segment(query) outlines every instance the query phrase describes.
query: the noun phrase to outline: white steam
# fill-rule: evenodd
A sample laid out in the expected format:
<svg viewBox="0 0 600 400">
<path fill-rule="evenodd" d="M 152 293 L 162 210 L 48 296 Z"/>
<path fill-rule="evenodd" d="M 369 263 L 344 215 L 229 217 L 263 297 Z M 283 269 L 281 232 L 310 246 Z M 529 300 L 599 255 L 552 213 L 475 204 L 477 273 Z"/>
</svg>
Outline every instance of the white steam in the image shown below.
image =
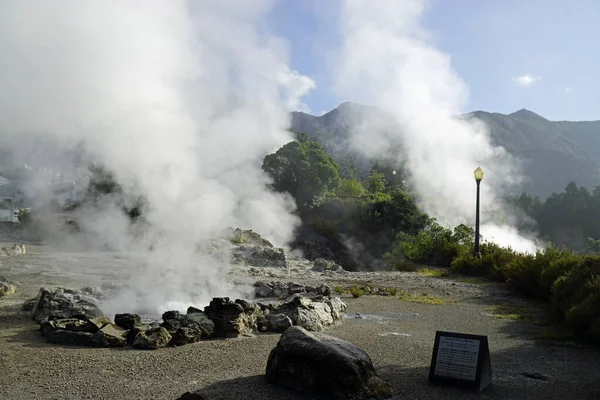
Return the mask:
<svg viewBox="0 0 600 400">
<path fill-rule="evenodd" d="M 535 247 L 533 242 L 516 234 L 509 224 L 503 225 L 496 220 L 504 214 L 499 201 L 499 189 L 515 184 L 520 178 L 516 164 L 503 149 L 492 145 L 485 126 L 454 118 L 463 112 L 469 92 L 465 84 L 452 68 L 450 57 L 431 45 L 427 34 L 420 21 L 427 3 L 423 0 L 343 0 L 341 12 L 341 49 L 336 62 L 336 85 L 338 94 L 346 98 L 356 98 L 371 105 L 377 106 L 390 114 L 397 129 L 390 129 L 388 121 L 365 121 L 352 133 L 355 148 L 372 150 L 371 156 L 389 148 L 390 142 L 402 143 L 406 149 L 407 164 L 422 207 L 442 223 L 452 226 L 462 223 L 473 225 L 476 194 L 473 170 L 480 165 L 486 173 L 481 186 L 482 222 L 481 234 L 488 240 L 493 236 L 495 242 L 521 250 L 528 250 Z"/>
<path fill-rule="evenodd" d="M 131 284 L 136 291 L 152 290 L 152 298 L 147 299 L 149 307 L 165 305 L 166 301 L 202 304 L 212 295 L 225 295 L 221 267 L 198 259 L 195 244 L 227 226 L 252 228 L 281 245 L 289 240 L 297 221 L 291 213 L 295 204 L 287 197 L 274 194 L 265 188 L 267 180 L 261 170 L 262 157 L 291 139 L 288 133 L 288 106 L 301 107 L 300 97 L 315 86 L 313 81 L 288 68 L 286 49 L 282 41 L 259 30 L 272 2 L 267 0 L 244 2 L 227 0 L 190 2 L 180 0 L 128 1 L 114 0 L 92 1 L 68 0 L 56 1 L 6 0 L 0 7 L 0 130 L 16 132 L 37 131 L 68 148 L 80 144 L 90 157 L 108 168 L 127 191 L 144 197 L 148 200 L 147 220 L 161 230 L 161 241 L 152 251 L 140 254 L 146 258 L 144 270 L 133 271 Z M 128 225 L 113 204 L 107 204 L 101 212 L 87 215 L 86 226 L 92 227 L 112 246 L 131 246 Z"/>
</svg>

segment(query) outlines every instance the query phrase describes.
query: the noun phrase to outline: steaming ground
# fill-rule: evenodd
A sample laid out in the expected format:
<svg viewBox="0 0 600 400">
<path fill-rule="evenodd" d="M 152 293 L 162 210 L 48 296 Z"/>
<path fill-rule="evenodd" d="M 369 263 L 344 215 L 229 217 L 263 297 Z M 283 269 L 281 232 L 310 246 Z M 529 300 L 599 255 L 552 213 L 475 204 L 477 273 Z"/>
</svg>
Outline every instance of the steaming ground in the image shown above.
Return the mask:
<svg viewBox="0 0 600 400">
<path fill-rule="evenodd" d="M 499 287 L 489 284 L 466 283 L 402 272 L 380 273 L 346 273 L 327 276 L 305 270 L 307 264 L 296 259 L 292 268 L 253 268 L 236 267 L 227 278 L 238 283 L 251 283 L 258 279 L 281 280 L 316 284 L 324 281 L 333 286 L 349 286 L 368 279 L 376 286 L 392 286 L 417 296 L 424 293 L 457 302 L 443 305 L 427 305 L 379 296 L 343 297 L 348 305 L 348 318 L 326 332 L 357 344 L 369 353 L 380 375 L 391 382 L 395 389 L 394 399 L 467 399 L 475 397 L 493 399 L 569 398 L 590 399 L 600 396 L 597 384 L 600 368 L 598 353 L 594 350 L 534 341 L 546 328 L 515 320 L 494 318 L 487 307 L 491 305 L 507 305 L 515 303 Z M 63 253 L 41 246 L 32 245 L 26 258 L 3 258 L 0 274 L 19 282 L 19 293 L 0 299 L 0 394 L 3 399 L 115 399 L 174 399 L 186 391 L 202 389 L 207 399 L 302 399 L 306 398 L 267 385 L 262 378 L 269 352 L 275 345 L 280 335 L 272 334 L 245 339 L 207 341 L 175 348 L 167 348 L 149 352 L 130 349 L 101 349 L 57 346 L 45 343 L 36 325 L 20 309 L 22 302 L 36 293 L 40 286 L 100 286 L 120 281 L 136 270 L 136 261 L 131 255 L 116 253 Z M 427 385 L 427 373 L 436 329 L 489 335 L 494 382 L 491 389 L 479 395 L 454 389 Z M 156 288 L 151 286 L 146 289 L 150 293 Z"/>
</svg>

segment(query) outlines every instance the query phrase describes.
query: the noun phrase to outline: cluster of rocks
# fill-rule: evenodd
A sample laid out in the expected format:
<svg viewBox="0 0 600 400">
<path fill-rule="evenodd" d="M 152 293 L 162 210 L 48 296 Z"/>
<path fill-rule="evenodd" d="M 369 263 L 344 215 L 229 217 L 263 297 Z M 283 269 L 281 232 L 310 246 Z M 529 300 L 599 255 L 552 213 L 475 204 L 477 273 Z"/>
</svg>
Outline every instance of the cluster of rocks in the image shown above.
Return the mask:
<svg viewBox="0 0 600 400">
<path fill-rule="evenodd" d="M 4 247 L 0 249 L 0 256 L 19 256 L 26 255 L 27 253 L 27 249 L 25 244 L 14 244 L 13 246 L 9 247 Z"/>
<path fill-rule="evenodd" d="M 254 284 L 255 297 L 260 298 L 286 298 L 295 294 L 302 294 L 326 296 L 331 296 L 331 288 L 326 284 L 322 284 L 319 286 L 304 285 L 292 282 L 286 282 L 274 281 L 270 282 L 258 281 Z"/>
<path fill-rule="evenodd" d="M 23 305 L 23 309 L 31 312 L 32 319 L 40 324 L 42 333 L 51 343 L 112 347 L 130 346 L 141 349 L 156 349 L 168 346 L 179 346 L 209 338 L 231 338 L 251 335 L 255 332 L 282 332 L 292 326 L 300 326 L 308 330 L 319 331 L 341 319 L 347 307 L 341 299 L 327 295 L 318 295 L 314 292 L 311 298 L 305 293 L 295 293 L 282 302 L 272 303 L 256 303 L 238 299 L 233 301 L 226 297 L 213 298 L 209 305 L 202 310 L 190 306 L 185 314 L 178 311 L 167 311 L 162 316 L 162 322 L 143 322 L 138 314 L 117 314 L 113 322 L 103 314 L 99 307 L 102 294 L 97 289 L 87 288 L 76 290 L 61 288 L 49 289 L 41 288 L 37 298 L 29 300 Z"/>
</svg>

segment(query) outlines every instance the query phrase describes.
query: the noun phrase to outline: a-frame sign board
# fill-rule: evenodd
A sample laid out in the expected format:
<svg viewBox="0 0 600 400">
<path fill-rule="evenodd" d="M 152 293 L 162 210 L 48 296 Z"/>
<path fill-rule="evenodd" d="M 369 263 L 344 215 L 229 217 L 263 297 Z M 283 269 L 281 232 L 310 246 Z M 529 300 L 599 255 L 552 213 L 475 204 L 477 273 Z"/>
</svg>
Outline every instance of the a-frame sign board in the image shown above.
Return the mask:
<svg viewBox="0 0 600 400">
<path fill-rule="evenodd" d="M 454 385 L 471 388 L 481 391 L 490 385 L 492 381 L 491 364 L 487 336 L 476 335 L 437 331 L 436 334 L 429 376 L 431 382 Z"/>
</svg>

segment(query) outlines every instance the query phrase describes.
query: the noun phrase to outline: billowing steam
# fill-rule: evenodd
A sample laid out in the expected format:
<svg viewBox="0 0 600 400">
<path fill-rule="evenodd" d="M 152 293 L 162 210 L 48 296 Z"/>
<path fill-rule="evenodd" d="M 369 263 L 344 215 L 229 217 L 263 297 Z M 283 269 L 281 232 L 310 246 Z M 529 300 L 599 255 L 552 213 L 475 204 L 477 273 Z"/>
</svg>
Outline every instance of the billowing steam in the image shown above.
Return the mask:
<svg viewBox="0 0 600 400">
<path fill-rule="evenodd" d="M 354 98 L 385 110 L 392 116 L 394 127 L 387 121 L 365 121 L 352 132 L 356 149 L 371 149 L 371 156 L 380 154 L 392 144 L 401 142 L 406 150 L 406 163 L 421 204 L 425 211 L 438 218 L 441 223 L 452 226 L 462 223 L 473 224 L 475 205 L 475 183 L 472 171 L 480 165 L 486 173 L 481 186 L 482 198 L 482 235 L 487 239 L 522 250 L 535 248 L 533 242 L 522 237 L 512 228 L 499 200 L 500 190 L 520 182 L 520 176 L 517 165 L 501 147 L 492 146 L 485 126 L 456 118 L 464 109 L 468 95 L 467 87 L 452 68 L 450 57 L 429 44 L 428 32 L 422 27 L 421 20 L 426 4 L 425 0 L 382 0 L 375 3 L 368 0 L 344 0 L 342 4 L 340 26 L 342 43 L 335 67 L 337 93 L 344 98 Z"/>
<path fill-rule="evenodd" d="M 201 304 L 213 295 L 225 295 L 220 266 L 197 258 L 196 244 L 228 226 L 252 228 L 281 245 L 289 239 L 297 222 L 290 199 L 267 191 L 261 167 L 262 157 L 290 140 L 288 128 L 288 107 L 301 107 L 300 97 L 315 86 L 310 79 L 289 69 L 284 42 L 259 30 L 272 2 L 268 0 L 240 1 L 229 0 L 188 2 L 182 0 L 128 1 L 114 0 L 92 1 L 67 0 L 55 1 L 6 0 L 0 7 L 0 129 L 25 137 L 27 131 L 37 132 L 66 148 L 78 145 L 90 158 L 112 172 L 128 193 L 147 199 L 146 217 L 160 232 L 160 241 L 150 250 L 128 247 L 144 259 L 143 268 L 132 272 L 132 301 L 136 290 L 152 289 L 152 297 L 144 300 L 149 307 L 164 306 L 166 301 Z M 109 202 L 96 212 L 89 211 L 83 223 L 114 248 L 131 246 L 129 223 L 115 205 Z"/>
</svg>

